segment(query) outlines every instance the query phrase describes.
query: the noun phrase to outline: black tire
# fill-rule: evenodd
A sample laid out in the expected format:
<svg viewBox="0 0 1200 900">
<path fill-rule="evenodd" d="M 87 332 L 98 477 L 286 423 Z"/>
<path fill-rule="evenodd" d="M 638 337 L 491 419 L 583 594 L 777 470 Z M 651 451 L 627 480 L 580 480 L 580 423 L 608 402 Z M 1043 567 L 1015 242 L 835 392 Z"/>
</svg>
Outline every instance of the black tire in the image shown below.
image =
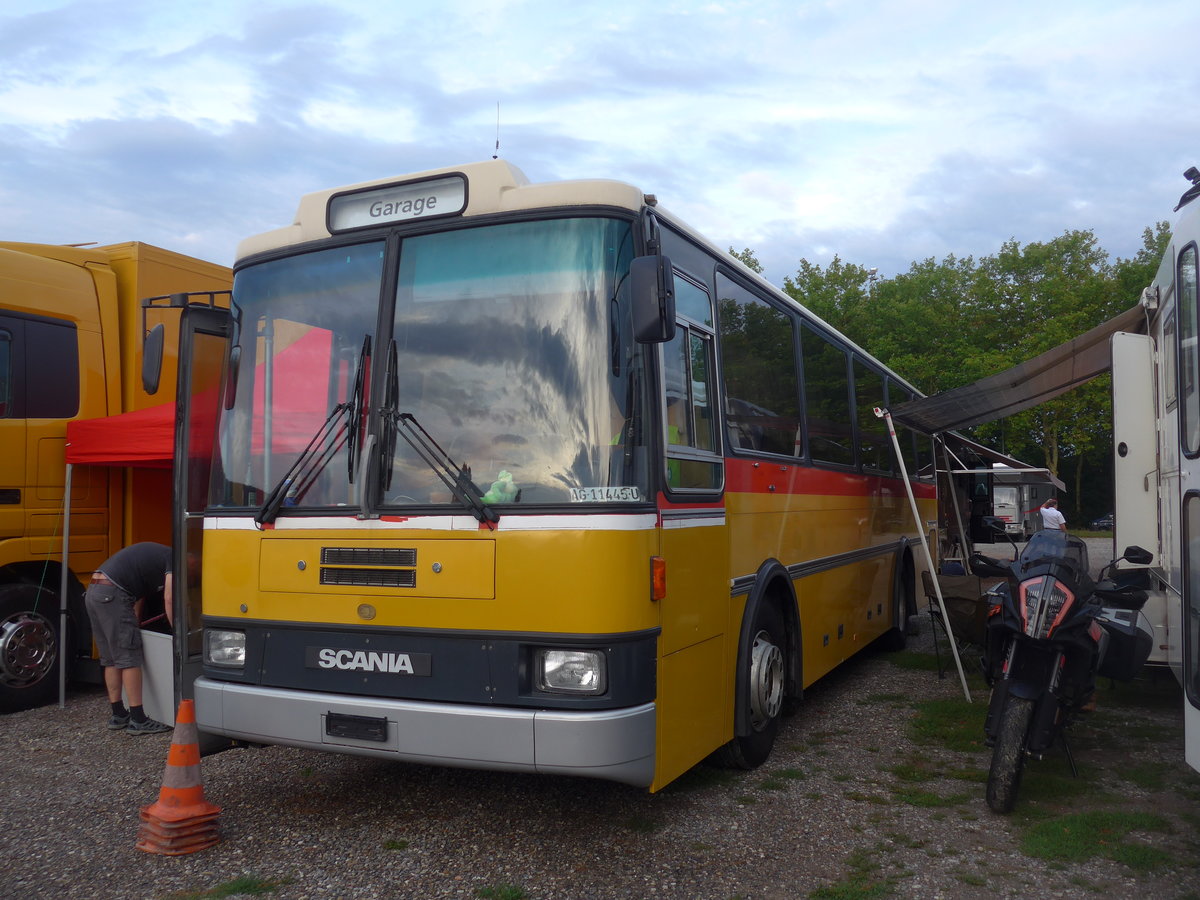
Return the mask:
<svg viewBox="0 0 1200 900">
<path fill-rule="evenodd" d="M 59 629 L 59 607 L 57 593 L 33 584 L 12 584 L 0 588 L 0 712 L 11 712 L 38 707 L 51 702 L 58 694 Z"/>
<path fill-rule="evenodd" d="M 779 722 L 785 706 L 788 641 L 782 613 L 774 603 L 766 602 L 760 606 L 750 631 L 750 646 L 743 648 L 739 656 L 739 666 L 745 667 L 745 696 L 740 699 L 745 703 L 751 729 L 748 734 L 735 737 L 716 752 L 714 761 L 723 766 L 748 770 L 756 768 L 769 758 L 778 732 Z"/>
<path fill-rule="evenodd" d="M 986 790 L 987 805 L 995 812 L 1005 814 L 1011 812 L 1015 805 L 1025 762 L 1025 744 L 1033 709 L 1033 701 L 1010 695 L 1001 711 Z"/>
<path fill-rule="evenodd" d="M 879 648 L 888 652 L 902 651 L 906 649 L 908 636 L 917 634 L 919 630 L 915 627 L 918 621 L 915 615 L 915 582 L 911 568 L 906 561 L 901 574 L 892 603 L 894 608 L 895 618 L 894 625 L 877 640 Z"/>
</svg>

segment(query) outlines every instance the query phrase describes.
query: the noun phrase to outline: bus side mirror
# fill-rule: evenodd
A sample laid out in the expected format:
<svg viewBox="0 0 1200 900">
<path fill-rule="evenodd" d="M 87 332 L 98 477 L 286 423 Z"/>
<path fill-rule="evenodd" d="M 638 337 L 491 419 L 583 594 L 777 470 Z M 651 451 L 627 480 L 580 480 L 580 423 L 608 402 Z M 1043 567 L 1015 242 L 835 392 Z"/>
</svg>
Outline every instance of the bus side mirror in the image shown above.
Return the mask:
<svg viewBox="0 0 1200 900">
<path fill-rule="evenodd" d="M 145 338 L 143 348 L 142 384 L 146 394 L 155 395 L 159 386 L 164 348 L 165 336 L 165 326 L 161 323 L 156 325 Z"/>
<path fill-rule="evenodd" d="M 673 271 L 670 259 L 660 254 L 635 258 L 631 261 L 630 272 L 634 337 L 640 343 L 661 343 L 671 340 L 675 333 L 675 300 L 673 284 Z"/>
</svg>

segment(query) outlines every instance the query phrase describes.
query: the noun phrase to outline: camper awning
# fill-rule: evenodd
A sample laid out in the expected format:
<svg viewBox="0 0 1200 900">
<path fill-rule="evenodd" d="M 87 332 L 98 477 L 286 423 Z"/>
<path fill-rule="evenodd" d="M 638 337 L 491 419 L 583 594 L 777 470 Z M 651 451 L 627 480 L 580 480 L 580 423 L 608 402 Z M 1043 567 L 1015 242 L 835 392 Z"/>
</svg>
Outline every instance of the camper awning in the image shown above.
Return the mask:
<svg viewBox="0 0 1200 900">
<path fill-rule="evenodd" d="M 926 434 L 937 434 L 984 423 L 1016 414 L 1045 402 L 1093 378 L 1111 367 L 1110 337 L 1118 331 L 1142 331 L 1145 314 L 1141 306 L 1135 306 L 1084 334 L 1010 369 L 968 385 L 935 395 L 900 404 L 890 409 L 893 419 Z"/>
<path fill-rule="evenodd" d="M 948 450 L 955 454 L 964 464 L 964 468 L 950 468 L 951 473 L 958 474 L 978 472 L 994 475 L 998 482 L 1006 484 L 1051 484 L 1059 491 L 1065 491 L 1065 484 L 1046 468 L 1033 467 L 1014 458 L 957 434 L 946 434 L 944 438 Z M 989 467 L 976 469 L 967 466 L 961 456 L 973 456 L 983 462 L 1004 468 L 1000 469 Z"/>
</svg>

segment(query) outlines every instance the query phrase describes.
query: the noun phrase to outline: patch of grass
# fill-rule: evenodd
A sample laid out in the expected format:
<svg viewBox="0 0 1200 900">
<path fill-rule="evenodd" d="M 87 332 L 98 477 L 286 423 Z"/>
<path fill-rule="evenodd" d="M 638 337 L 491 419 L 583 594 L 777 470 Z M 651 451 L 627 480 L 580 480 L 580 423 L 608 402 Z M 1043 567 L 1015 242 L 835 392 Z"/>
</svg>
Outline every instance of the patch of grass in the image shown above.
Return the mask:
<svg viewBox="0 0 1200 900">
<path fill-rule="evenodd" d="M 1062 862 L 1081 862 L 1096 856 L 1102 856 L 1139 869 L 1144 864 L 1159 865 L 1162 859 L 1150 860 L 1159 851 L 1145 845 L 1127 842 L 1126 837 L 1133 831 L 1169 832 L 1169 824 L 1160 816 L 1142 812 L 1088 811 L 1040 821 L 1028 828 L 1021 840 L 1021 849 L 1026 855 L 1041 859 Z"/>
<path fill-rule="evenodd" d="M 915 788 L 901 788 L 893 791 L 898 800 L 906 804 L 922 808 L 935 808 L 956 806 L 970 801 L 971 796 L 966 794 L 955 794 L 948 796 L 943 796 L 931 791 L 919 790 Z"/>
<path fill-rule="evenodd" d="M 1107 679 L 1099 679 L 1097 685 L 1097 704 L 1101 710 L 1113 707 L 1132 709 L 1176 709 L 1181 702 L 1182 687 L 1168 673 L 1157 676 L 1142 676 L 1131 682 L 1119 682 Z"/>
<path fill-rule="evenodd" d="M 1085 771 L 1077 778 L 1072 776 L 1065 757 L 1047 757 L 1039 761 L 1028 760 L 1024 769 L 1020 793 L 1023 798 L 1045 804 L 1059 804 L 1085 797 L 1094 800 L 1101 800 L 1106 794 L 1102 786 L 1103 782 L 1089 777 Z"/>
<path fill-rule="evenodd" d="M 480 888 L 476 890 L 476 896 L 485 900 L 525 900 L 528 896 L 522 887 L 506 883 L 502 883 L 497 885 Z"/>
<path fill-rule="evenodd" d="M 1107 854 L 1113 860 L 1141 872 L 1146 872 L 1168 866 L 1173 859 L 1172 855 L 1158 847 L 1137 843 L 1135 844 L 1124 844 L 1114 848 Z"/>
<path fill-rule="evenodd" d="M 741 795 L 735 798 L 737 802 L 743 805 L 751 805 L 757 803 L 758 799 L 752 795 Z"/>
<path fill-rule="evenodd" d="M 987 885 L 987 879 L 978 873 L 960 871 L 955 873 L 955 877 L 960 881 L 966 884 L 979 887 Z"/>
<path fill-rule="evenodd" d="M 1119 766 L 1114 773 L 1137 786 L 1149 791 L 1162 791 L 1166 786 L 1166 778 L 1164 770 L 1160 764 L 1142 764 L 1137 763 Z"/>
<path fill-rule="evenodd" d="M 911 849 L 919 849 L 925 846 L 927 842 L 898 832 L 891 832 L 887 835 L 896 845 Z"/>
<path fill-rule="evenodd" d="M 838 882 L 818 888 L 808 895 L 811 900 L 867 900 L 888 896 L 893 892 L 893 886 L 889 881 L 881 877 L 879 873 L 880 866 L 864 851 L 859 850 L 850 855 L 846 861 L 851 871 L 846 878 Z"/>
<path fill-rule="evenodd" d="M 259 878 L 255 876 L 243 876 L 204 891 L 174 893 L 169 896 L 178 900 L 208 900 L 208 898 L 224 898 L 245 895 L 258 896 L 276 892 L 280 888 L 292 884 L 294 879 L 288 878 L 271 880 Z"/>
<path fill-rule="evenodd" d="M 775 791 L 784 791 L 790 789 L 790 784 L 786 780 L 779 778 L 772 774 L 760 781 L 759 786 L 761 789 Z"/>
<path fill-rule="evenodd" d="M 913 757 L 908 760 L 885 769 L 902 782 L 911 783 L 920 783 L 934 780 L 939 777 L 939 773 L 935 770 L 932 762 L 918 757 Z"/>
<path fill-rule="evenodd" d="M 983 723 L 986 717 L 986 704 L 968 703 L 963 699 L 949 698 L 938 698 L 919 702 L 916 706 L 916 715 L 910 724 L 911 733 L 918 743 L 928 746 L 940 746 L 959 752 L 976 752 L 984 749 Z"/>
<path fill-rule="evenodd" d="M 885 658 L 892 664 L 902 669 L 937 672 L 939 667 L 937 656 L 932 653 L 904 650 L 891 653 L 884 654 Z"/>
<path fill-rule="evenodd" d="M 408 849 L 409 845 L 409 841 L 405 840 L 386 840 L 383 844 L 384 850 L 395 851 L 400 851 Z"/>
</svg>

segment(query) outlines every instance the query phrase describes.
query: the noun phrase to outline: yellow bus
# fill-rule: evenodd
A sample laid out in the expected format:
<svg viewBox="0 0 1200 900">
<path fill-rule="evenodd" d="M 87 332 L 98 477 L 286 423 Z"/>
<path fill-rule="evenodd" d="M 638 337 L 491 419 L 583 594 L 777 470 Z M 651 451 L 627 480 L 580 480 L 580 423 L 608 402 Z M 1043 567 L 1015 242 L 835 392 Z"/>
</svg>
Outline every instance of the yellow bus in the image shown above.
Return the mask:
<svg viewBox="0 0 1200 900">
<path fill-rule="evenodd" d="M 243 241 L 234 267 L 233 330 L 206 506 L 189 516 L 188 546 L 203 551 L 203 591 L 191 590 L 203 639 L 194 691 L 199 728 L 224 738 L 451 766 L 589 776 L 658 790 L 709 755 L 748 769 L 768 758 L 781 718 L 812 683 L 878 638 L 902 644 L 914 603 L 921 529 L 937 544 L 932 446 L 909 431 L 899 437 L 922 521 L 914 521 L 890 439 L 873 408 L 914 398 L 913 387 L 631 185 L 601 179 L 534 184 L 505 161 L 490 161 L 312 193 L 302 198 L 293 224 Z"/>
</svg>

